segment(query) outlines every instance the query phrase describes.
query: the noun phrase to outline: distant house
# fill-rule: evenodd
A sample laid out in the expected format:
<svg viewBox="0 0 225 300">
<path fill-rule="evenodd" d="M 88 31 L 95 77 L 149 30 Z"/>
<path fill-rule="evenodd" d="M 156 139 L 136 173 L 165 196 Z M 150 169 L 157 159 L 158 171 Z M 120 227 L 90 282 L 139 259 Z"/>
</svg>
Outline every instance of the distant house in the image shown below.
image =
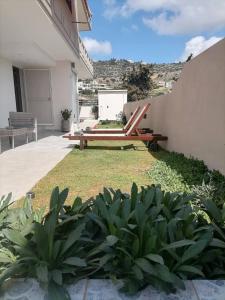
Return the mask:
<svg viewBox="0 0 225 300">
<path fill-rule="evenodd" d="M 99 90 L 98 92 L 98 96 L 99 116 L 99 120 L 117 120 L 120 114 L 123 110 L 124 104 L 128 103 L 127 102 L 127 90 Z"/>
<path fill-rule="evenodd" d="M 91 29 L 90 23 L 91 15 L 88 5 L 87 0 L 0 0 L 0 127 L 4 127 L 8 125 L 9 111 L 30 112 L 37 118 L 38 125 L 44 125 L 51 129 L 59 129 L 61 120 L 60 110 L 67 108 L 73 111 L 72 118 L 74 120 L 78 119 L 79 110 L 77 82 L 79 78 L 84 79 L 93 78 L 93 67 L 92 62 L 79 36 L 79 31 L 87 31 Z"/>
</svg>

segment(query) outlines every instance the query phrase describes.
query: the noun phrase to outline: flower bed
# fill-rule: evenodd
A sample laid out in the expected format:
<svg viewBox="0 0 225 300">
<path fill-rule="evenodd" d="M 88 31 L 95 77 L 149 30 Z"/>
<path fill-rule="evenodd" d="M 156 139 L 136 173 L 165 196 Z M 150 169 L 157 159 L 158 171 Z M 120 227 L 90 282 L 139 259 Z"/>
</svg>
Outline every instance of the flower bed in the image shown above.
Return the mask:
<svg viewBox="0 0 225 300">
<path fill-rule="evenodd" d="M 151 186 L 139 189 L 133 184 L 130 195 L 118 191 L 105 189 L 103 193 L 83 203 L 80 198 L 76 198 L 71 206 L 64 205 L 68 195 L 68 188 L 60 192 L 58 188 L 54 188 L 50 201 L 49 212 L 44 216 L 44 208 L 34 212 L 30 202 L 26 200 L 23 208 L 9 209 L 10 197 L 1 200 L 0 215 L 1 234 L 0 239 L 1 248 L 0 253 L 0 285 L 9 278 L 16 277 L 35 277 L 47 291 L 47 299 L 71 299 L 64 285 L 76 281 L 86 278 L 107 278 L 122 280 L 123 284 L 121 291 L 130 294 L 134 294 L 149 285 L 168 293 L 185 288 L 183 280 L 198 278 L 224 278 L 225 272 L 225 230 L 224 226 L 225 216 L 225 207 L 217 206 L 212 200 L 206 199 L 200 201 L 193 195 L 174 193 L 164 193 L 159 187 Z"/>
</svg>

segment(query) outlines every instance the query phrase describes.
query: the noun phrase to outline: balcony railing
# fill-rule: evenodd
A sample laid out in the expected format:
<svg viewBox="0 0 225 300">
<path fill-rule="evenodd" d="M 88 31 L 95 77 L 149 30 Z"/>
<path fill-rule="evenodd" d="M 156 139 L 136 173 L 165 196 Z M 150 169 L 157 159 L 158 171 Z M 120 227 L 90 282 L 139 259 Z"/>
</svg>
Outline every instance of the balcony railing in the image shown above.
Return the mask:
<svg viewBox="0 0 225 300">
<path fill-rule="evenodd" d="M 93 63 L 90 57 L 89 56 L 89 55 L 80 37 L 79 38 L 79 43 L 80 57 L 83 61 L 86 66 L 91 74 L 93 74 Z"/>
</svg>

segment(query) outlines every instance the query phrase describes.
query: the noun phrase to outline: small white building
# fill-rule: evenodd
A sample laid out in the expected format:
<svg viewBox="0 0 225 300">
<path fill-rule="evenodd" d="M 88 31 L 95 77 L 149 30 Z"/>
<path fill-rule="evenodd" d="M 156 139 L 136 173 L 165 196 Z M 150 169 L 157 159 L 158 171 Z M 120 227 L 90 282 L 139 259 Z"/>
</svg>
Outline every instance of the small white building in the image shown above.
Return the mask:
<svg viewBox="0 0 225 300">
<path fill-rule="evenodd" d="M 117 120 L 119 116 L 120 113 L 123 112 L 123 108 L 124 106 L 127 102 L 127 90 L 99 90 L 98 92 L 98 96 L 99 116 L 99 120 Z"/>
</svg>

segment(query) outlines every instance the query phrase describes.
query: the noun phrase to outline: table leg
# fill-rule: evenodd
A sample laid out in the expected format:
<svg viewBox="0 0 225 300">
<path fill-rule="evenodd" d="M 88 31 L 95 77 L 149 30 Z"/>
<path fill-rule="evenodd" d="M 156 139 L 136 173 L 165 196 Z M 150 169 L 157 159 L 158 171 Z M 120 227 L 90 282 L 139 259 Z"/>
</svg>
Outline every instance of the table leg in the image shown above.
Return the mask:
<svg viewBox="0 0 225 300">
<path fill-rule="evenodd" d="M 26 141 L 27 145 L 29 141 L 28 134 L 29 133 L 26 133 Z"/>
<path fill-rule="evenodd" d="M 1 153 L 2 144 L 1 146 L 2 143 L 2 140 L 0 136 L 0 155 Z"/>
<path fill-rule="evenodd" d="M 12 137 L 12 148 L 13 150 L 15 146 L 14 139 L 14 134 Z"/>
<path fill-rule="evenodd" d="M 84 148 L 84 141 L 82 140 L 80 140 L 80 150 L 83 150 Z"/>
</svg>

